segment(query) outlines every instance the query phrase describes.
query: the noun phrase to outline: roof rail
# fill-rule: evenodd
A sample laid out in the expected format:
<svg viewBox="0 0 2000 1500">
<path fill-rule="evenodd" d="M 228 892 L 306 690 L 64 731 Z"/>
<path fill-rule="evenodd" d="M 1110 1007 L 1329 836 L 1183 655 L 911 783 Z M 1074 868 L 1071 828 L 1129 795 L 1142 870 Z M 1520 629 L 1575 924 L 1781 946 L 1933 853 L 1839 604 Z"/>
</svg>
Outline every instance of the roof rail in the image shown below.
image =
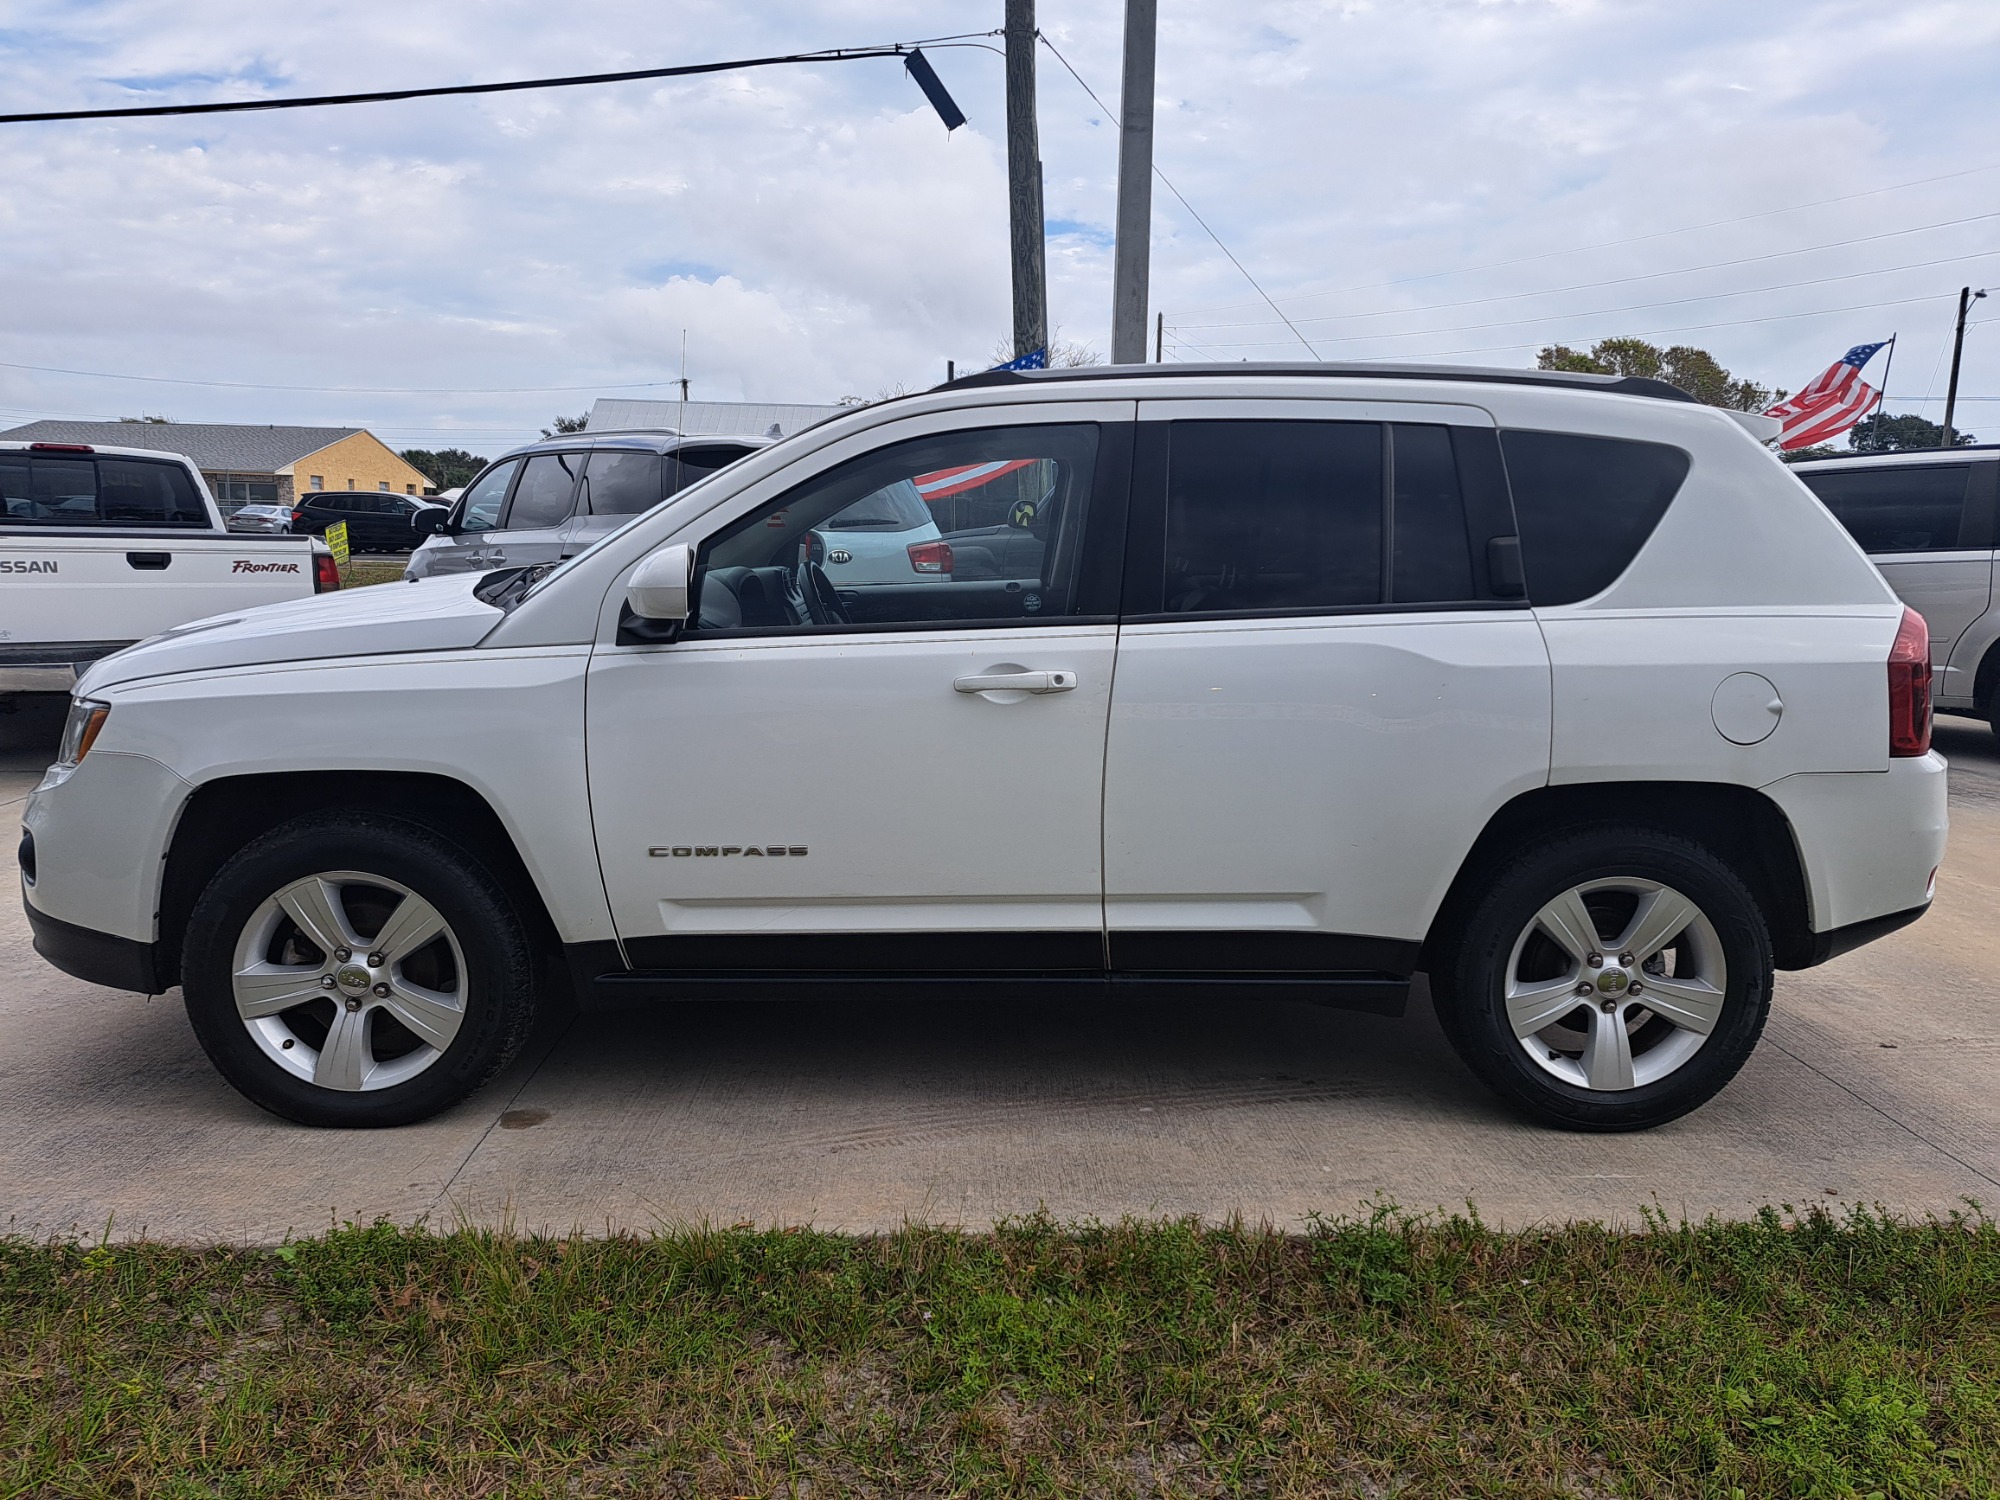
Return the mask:
<svg viewBox="0 0 2000 1500">
<path fill-rule="evenodd" d="M 1229 363 L 1186 363 L 1090 366 L 1056 369 L 1014 370 L 994 369 L 963 376 L 933 388 L 941 390 L 1098 380 L 1187 376 L 1236 377 L 1278 376 L 1360 380 L 1367 379 L 1429 380 L 1468 383 L 1550 386 L 1699 404 L 1693 395 L 1666 382 L 1649 378 L 1569 372 L 1446 365 L 1339 362 L 1245 362 Z"/>
<path fill-rule="evenodd" d="M 2000 449 L 2000 442 L 1956 444 L 1949 448 L 1939 447 L 1860 449 L 1825 455 L 1801 462 L 1812 463 L 1893 458 L 1948 458 L 1954 455 L 1990 453 Z"/>
</svg>

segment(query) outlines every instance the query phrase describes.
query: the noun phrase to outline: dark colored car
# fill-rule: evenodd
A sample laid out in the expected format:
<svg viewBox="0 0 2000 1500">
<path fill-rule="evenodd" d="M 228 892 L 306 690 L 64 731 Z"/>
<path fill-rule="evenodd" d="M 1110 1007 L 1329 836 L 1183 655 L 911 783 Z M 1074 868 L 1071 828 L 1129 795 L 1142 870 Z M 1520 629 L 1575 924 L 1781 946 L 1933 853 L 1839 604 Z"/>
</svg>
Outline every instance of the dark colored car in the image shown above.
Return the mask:
<svg viewBox="0 0 2000 1500">
<path fill-rule="evenodd" d="M 417 530 L 416 519 L 421 512 L 445 509 L 439 502 L 421 497 L 387 492 L 351 491 L 308 492 L 296 503 L 292 512 L 292 530 L 321 535 L 331 526 L 345 521 L 352 551 L 410 551 L 422 542 L 431 532 Z"/>
</svg>

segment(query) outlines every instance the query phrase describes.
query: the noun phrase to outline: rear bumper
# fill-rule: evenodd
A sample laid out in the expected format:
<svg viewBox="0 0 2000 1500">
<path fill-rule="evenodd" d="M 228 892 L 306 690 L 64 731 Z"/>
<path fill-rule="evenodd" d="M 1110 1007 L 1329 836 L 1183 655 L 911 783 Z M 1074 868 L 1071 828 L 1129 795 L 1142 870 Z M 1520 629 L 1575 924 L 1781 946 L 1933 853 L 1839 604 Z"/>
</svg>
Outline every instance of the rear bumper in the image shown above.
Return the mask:
<svg viewBox="0 0 2000 1500">
<path fill-rule="evenodd" d="M 24 902 L 36 952 L 61 971 L 96 985 L 154 995 L 168 987 L 159 980 L 156 945 L 65 923 L 38 911 L 31 902 Z"/>
<path fill-rule="evenodd" d="M 133 644 L 129 641 L 83 641 L 43 643 L 0 647 L 0 692 L 71 692 L 82 672 L 91 663 Z"/>
<path fill-rule="evenodd" d="M 1885 771 L 1850 773 L 1800 773 L 1763 787 L 1790 823 L 1806 879 L 1814 946 L 1833 944 L 1823 957 L 1851 948 L 1915 919 L 1930 902 L 1933 877 L 1944 857 L 1948 824 L 1945 761 L 1935 754 L 1889 761 Z"/>
<path fill-rule="evenodd" d="M 1927 902 L 1906 910 L 1868 919 L 1829 931 L 1815 933 L 1808 967 L 1816 966 L 1849 952 L 1914 923 L 1930 909 Z"/>
</svg>

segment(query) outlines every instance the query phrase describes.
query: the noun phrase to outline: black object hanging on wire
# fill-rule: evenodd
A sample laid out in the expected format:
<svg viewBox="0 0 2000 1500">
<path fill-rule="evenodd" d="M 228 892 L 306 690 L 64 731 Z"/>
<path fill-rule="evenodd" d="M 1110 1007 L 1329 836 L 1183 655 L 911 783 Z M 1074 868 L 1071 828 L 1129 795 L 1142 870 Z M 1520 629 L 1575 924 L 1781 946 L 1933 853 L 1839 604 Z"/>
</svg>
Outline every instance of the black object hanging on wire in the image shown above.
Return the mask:
<svg viewBox="0 0 2000 1500">
<path fill-rule="evenodd" d="M 912 49 L 905 57 L 906 70 L 922 90 L 949 132 L 966 123 L 965 117 L 920 49 Z"/>
<path fill-rule="evenodd" d="M 449 96 L 487 94 L 689 76 L 792 64 L 845 61 L 900 56 L 950 131 L 966 120 L 921 52 L 911 45 L 898 43 L 871 47 L 842 49 L 618 72 L 294 98 L 0 114 L 0 124 L 215 114 L 319 107 Z"/>
</svg>

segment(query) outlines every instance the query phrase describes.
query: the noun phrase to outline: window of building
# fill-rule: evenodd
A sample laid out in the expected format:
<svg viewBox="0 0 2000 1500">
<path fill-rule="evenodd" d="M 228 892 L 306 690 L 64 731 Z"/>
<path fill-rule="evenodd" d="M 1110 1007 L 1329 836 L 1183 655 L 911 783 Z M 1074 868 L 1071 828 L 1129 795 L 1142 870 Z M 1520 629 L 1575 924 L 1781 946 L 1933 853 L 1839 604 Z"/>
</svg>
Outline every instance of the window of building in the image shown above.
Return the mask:
<svg viewBox="0 0 2000 1500">
<path fill-rule="evenodd" d="M 406 484 L 404 493 L 408 495 L 415 495 L 417 492 L 417 487 L 413 484 Z"/>
<path fill-rule="evenodd" d="M 311 475 L 309 478 L 309 486 L 312 491 L 322 491 L 324 488 L 324 476 L 320 475 Z"/>
<path fill-rule="evenodd" d="M 378 481 L 378 491 L 386 493 L 391 491 L 391 485 L 388 480 Z"/>
<path fill-rule="evenodd" d="M 276 504 L 278 500 L 278 486 L 274 476 L 258 476 L 224 472 L 206 475 L 210 489 L 225 517 L 247 504 Z"/>
</svg>

